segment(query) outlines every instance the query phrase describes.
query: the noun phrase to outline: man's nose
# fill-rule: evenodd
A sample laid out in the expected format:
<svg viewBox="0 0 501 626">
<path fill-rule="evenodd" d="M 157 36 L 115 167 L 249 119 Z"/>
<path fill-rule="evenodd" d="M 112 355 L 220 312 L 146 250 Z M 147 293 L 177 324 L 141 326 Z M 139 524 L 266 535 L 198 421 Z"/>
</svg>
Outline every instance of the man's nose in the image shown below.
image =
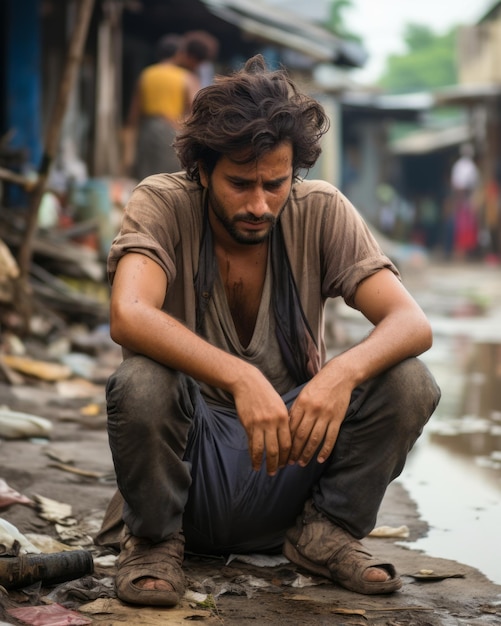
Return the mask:
<svg viewBox="0 0 501 626">
<path fill-rule="evenodd" d="M 269 209 L 266 197 L 265 191 L 261 188 L 257 188 L 253 190 L 253 192 L 250 201 L 250 211 L 254 216 L 259 217 L 269 213 Z"/>
</svg>

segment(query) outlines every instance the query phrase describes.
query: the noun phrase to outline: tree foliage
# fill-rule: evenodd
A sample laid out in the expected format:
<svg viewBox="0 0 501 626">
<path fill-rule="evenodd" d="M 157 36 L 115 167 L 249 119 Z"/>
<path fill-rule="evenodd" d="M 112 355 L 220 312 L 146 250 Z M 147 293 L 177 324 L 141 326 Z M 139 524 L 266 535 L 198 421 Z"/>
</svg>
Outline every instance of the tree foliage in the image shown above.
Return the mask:
<svg viewBox="0 0 501 626">
<path fill-rule="evenodd" d="M 349 31 L 346 25 L 344 17 L 345 11 L 353 8 L 353 4 L 352 0 L 331 0 L 328 19 L 324 24 L 325 28 L 326 28 L 339 37 L 360 43 L 361 41 L 361 37 L 353 32 Z"/>
<path fill-rule="evenodd" d="M 406 27 L 404 33 L 404 39 L 407 49 L 405 53 L 400 55 L 394 54 L 388 58 L 386 68 L 378 84 L 386 91 L 390 93 L 406 93 L 427 90 L 457 84 L 457 74 L 455 49 L 456 41 L 456 28 L 453 28 L 443 35 L 436 34 L 432 29 L 425 25 L 410 23 Z"/>
</svg>

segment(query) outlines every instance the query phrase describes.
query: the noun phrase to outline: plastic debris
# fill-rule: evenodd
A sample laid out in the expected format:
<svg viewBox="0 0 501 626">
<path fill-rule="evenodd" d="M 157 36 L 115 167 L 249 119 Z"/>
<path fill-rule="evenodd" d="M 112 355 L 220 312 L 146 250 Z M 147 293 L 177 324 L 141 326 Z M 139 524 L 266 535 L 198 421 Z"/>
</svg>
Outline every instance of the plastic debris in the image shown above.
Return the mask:
<svg viewBox="0 0 501 626">
<path fill-rule="evenodd" d="M 12 411 L 5 407 L 0 407 L 0 437 L 7 439 L 13 439 L 39 437 L 47 437 L 51 434 L 52 428 L 52 423 L 47 419 L 27 413 Z"/>
<path fill-rule="evenodd" d="M 37 360 L 27 357 L 5 354 L 0 356 L 3 363 L 12 369 L 27 375 L 46 381 L 52 382 L 69 378 L 73 374 L 70 367 L 56 363 Z"/>
<path fill-rule="evenodd" d="M 37 494 L 33 496 L 39 508 L 39 514 L 42 518 L 47 520 L 47 521 L 60 523 L 66 525 L 76 524 L 76 520 L 72 516 L 72 506 Z"/>
<path fill-rule="evenodd" d="M 34 505 L 34 501 L 23 495 L 9 486 L 6 481 L 0 478 L 0 508 L 6 508 L 14 504 L 19 504 Z"/>
<path fill-rule="evenodd" d="M 92 620 L 75 611 L 66 609 L 60 604 L 55 603 L 48 605 L 36 606 L 8 609 L 7 612 L 17 619 L 31 626 L 85 626 L 92 623 Z"/>
<path fill-rule="evenodd" d="M 27 553 L 37 554 L 41 551 L 24 535 L 12 524 L 0 517 L 0 553 L 5 554 L 10 554 L 14 556 L 21 554 L 29 554 Z"/>
<path fill-rule="evenodd" d="M 409 528 L 405 525 L 394 527 L 384 525 L 374 528 L 368 536 L 371 537 L 398 538 L 405 538 L 409 537 Z"/>
</svg>

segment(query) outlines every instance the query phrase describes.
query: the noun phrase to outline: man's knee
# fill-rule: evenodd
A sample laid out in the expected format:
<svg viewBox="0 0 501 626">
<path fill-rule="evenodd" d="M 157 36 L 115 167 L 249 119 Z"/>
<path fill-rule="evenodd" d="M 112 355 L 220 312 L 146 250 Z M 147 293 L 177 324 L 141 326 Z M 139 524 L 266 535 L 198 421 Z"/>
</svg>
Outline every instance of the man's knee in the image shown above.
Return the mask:
<svg viewBox="0 0 501 626">
<path fill-rule="evenodd" d="M 137 355 L 124 360 L 115 372 L 109 378 L 106 390 L 108 405 L 129 407 L 134 406 L 142 407 L 143 409 L 155 402 L 164 403 L 163 395 L 172 385 L 172 378 L 176 376 L 175 372 L 155 361 L 143 356 Z"/>
<path fill-rule="evenodd" d="M 419 407 L 423 411 L 431 415 L 435 409 L 440 399 L 441 393 L 439 388 L 433 376 L 425 364 L 420 360 L 416 358 L 408 358 L 390 369 L 383 375 L 386 391 L 392 399 L 401 406 L 405 405 L 410 409 Z"/>
<path fill-rule="evenodd" d="M 409 358 L 387 371 L 381 379 L 384 402 L 389 412 L 393 415 L 391 428 L 395 430 L 395 436 L 407 437 L 411 440 L 415 440 L 420 434 L 433 413 L 440 399 L 440 390 L 434 378 L 424 363 L 416 358 Z"/>
</svg>

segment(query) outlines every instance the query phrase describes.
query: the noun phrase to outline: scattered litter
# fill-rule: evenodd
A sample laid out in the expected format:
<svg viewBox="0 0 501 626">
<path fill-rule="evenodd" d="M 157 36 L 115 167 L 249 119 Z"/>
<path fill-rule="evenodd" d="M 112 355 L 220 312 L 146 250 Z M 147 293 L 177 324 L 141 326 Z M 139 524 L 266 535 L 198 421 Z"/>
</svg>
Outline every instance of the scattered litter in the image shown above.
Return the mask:
<svg viewBox="0 0 501 626">
<path fill-rule="evenodd" d="M 87 470 L 82 469 L 66 464 L 58 462 L 54 462 L 47 465 L 50 467 L 53 467 L 61 470 L 85 477 L 97 479 L 103 478 L 106 474 L 106 473 Z"/>
<path fill-rule="evenodd" d="M 90 403 L 80 409 L 80 413 L 85 416 L 92 417 L 98 416 L 101 412 L 102 409 L 100 405 L 96 403 Z"/>
<path fill-rule="evenodd" d="M 92 378 L 96 365 L 95 359 L 86 354 L 73 352 L 65 355 L 61 357 L 61 361 L 77 376 L 90 379 Z"/>
<path fill-rule="evenodd" d="M 72 506 L 37 494 L 35 494 L 34 498 L 38 506 L 40 517 L 51 522 L 56 522 L 65 525 L 71 525 L 76 524 L 76 520 L 72 516 Z"/>
<path fill-rule="evenodd" d="M 117 558 L 117 555 L 113 554 L 107 554 L 103 555 L 94 557 L 94 561 L 95 565 L 104 568 L 111 568 L 115 566 Z"/>
<path fill-rule="evenodd" d="M 84 626 L 88 624 L 92 624 L 92 620 L 75 611 L 66 609 L 61 604 L 53 603 L 55 604 L 8 609 L 7 612 L 12 616 L 30 626 Z"/>
<path fill-rule="evenodd" d="M 87 519 L 70 525 L 62 524 L 56 524 L 55 528 L 58 535 L 61 540 L 71 545 L 90 546 L 94 546 L 93 537 L 99 530 L 99 526 L 96 521 L 97 520 Z"/>
<path fill-rule="evenodd" d="M 56 391 L 60 397 L 69 399 L 92 398 L 96 396 L 103 397 L 103 387 L 81 378 L 75 379 L 56 382 Z"/>
<path fill-rule="evenodd" d="M 173 626 L 188 624 L 194 621 L 203 623 L 210 615 L 207 609 L 193 608 L 185 599 L 176 607 L 167 609 L 163 607 L 131 606 L 123 603 L 116 599 L 106 598 L 100 598 L 80 607 L 81 612 L 91 616 L 95 616 L 95 624 L 105 623 L 110 624 L 122 624 L 126 626 L 136 626 L 140 624 L 148 624 L 148 626 L 164 626 L 167 622 Z"/>
<path fill-rule="evenodd" d="M 251 575 L 242 575 L 235 578 L 234 582 L 238 584 L 244 584 L 252 588 L 265 588 L 270 586 L 270 583 L 260 578 L 255 577 Z"/>
<path fill-rule="evenodd" d="M 331 608 L 330 611 L 331 613 L 345 615 L 359 615 L 363 616 L 366 614 L 366 610 L 362 609 L 356 609 L 336 608 Z"/>
<path fill-rule="evenodd" d="M 369 537 L 399 538 L 405 538 L 409 537 L 409 528 L 405 525 L 394 527 L 384 525 L 375 528 L 369 533 Z"/>
<path fill-rule="evenodd" d="M 46 456 L 56 462 L 65 464 L 70 465 L 73 461 L 73 457 L 69 454 L 62 450 L 46 449 L 44 452 Z"/>
<path fill-rule="evenodd" d="M 186 589 L 184 596 L 184 599 L 190 602 L 193 602 L 197 604 L 202 604 L 207 601 L 208 595 L 209 594 L 205 594 L 194 591 L 190 589 Z"/>
<path fill-rule="evenodd" d="M 26 538 L 37 548 L 42 552 L 46 554 L 74 550 L 74 547 L 67 545 L 48 535 L 37 533 L 26 533 Z"/>
<path fill-rule="evenodd" d="M 288 559 L 282 555 L 247 554 L 230 554 L 225 564 L 228 565 L 233 561 L 241 562 L 259 567 L 274 567 L 287 564 L 289 563 Z"/>
<path fill-rule="evenodd" d="M 224 581 L 223 583 L 218 585 L 212 580 L 207 587 L 211 590 L 211 595 L 215 598 L 225 595 L 230 595 L 240 597 L 252 598 L 254 594 L 254 591 L 245 585 L 245 581 L 242 583 L 236 583 L 228 581 Z"/>
<path fill-rule="evenodd" d="M 450 578 L 465 578 L 464 574 L 457 572 L 436 572 L 433 570 L 426 569 L 422 569 L 415 573 L 407 574 L 409 576 L 417 580 L 430 581 L 439 581 Z"/>
<path fill-rule="evenodd" d="M 114 578 L 110 577 L 98 578 L 89 575 L 58 585 L 45 597 L 53 602 L 61 603 L 67 608 L 77 609 L 83 603 L 90 602 L 100 598 L 116 598 Z"/>
<path fill-rule="evenodd" d="M 41 552 L 36 546 L 32 544 L 28 538 L 24 535 L 12 524 L 0 517 L 0 554 L 13 556 L 17 556 L 19 554 L 37 554 Z"/>
<path fill-rule="evenodd" d="M 295 578 L 290 585 L 293 588 L 303 588 L 307 587 L 316 586 L 323 583 L 316 582 L 310 577 L 305 576 L 299 573 Z"/>
<path fill-rule="evenodd" d="M 32 437 L 48 437 L 52 430 L 52 423 L 48 420 L 44 418 L 30 414 L 16 411 L 12 411 L 6 407 L 0 407 L 0 437 L 7 439 L 15 439 L 24 438 L 28 439 Z"/>
<path fill-rule="evenodd" d="M 23 495 L 18 492 L 9 486 L 6 481 L 0 478 L 0 508 L 6 508 L 14 504 L 18 504 L 35 505 L 34 501 Z"/>
<path fill-rule="evenodd" d="M 2 338 L 2 342 L 5 353 L 12 354 L 19 356 L 26 356 L 26 348 L 22 340 L 16 335 L 9 331 L 5 331 Z M 0 249 L 2 245 L 2 243 L 0 239 Z"/>
<path fill-rule="evenodd" d="M 27 375 L 43 380 L 51 382 L 67 379 L 72 375 L 72 371 L 68 366 L 56 363 L 37 360 L 28 357 L 3 354 L 0 359 L 3 363 L 12 369 L 21 373 Z"/>
</svg>

